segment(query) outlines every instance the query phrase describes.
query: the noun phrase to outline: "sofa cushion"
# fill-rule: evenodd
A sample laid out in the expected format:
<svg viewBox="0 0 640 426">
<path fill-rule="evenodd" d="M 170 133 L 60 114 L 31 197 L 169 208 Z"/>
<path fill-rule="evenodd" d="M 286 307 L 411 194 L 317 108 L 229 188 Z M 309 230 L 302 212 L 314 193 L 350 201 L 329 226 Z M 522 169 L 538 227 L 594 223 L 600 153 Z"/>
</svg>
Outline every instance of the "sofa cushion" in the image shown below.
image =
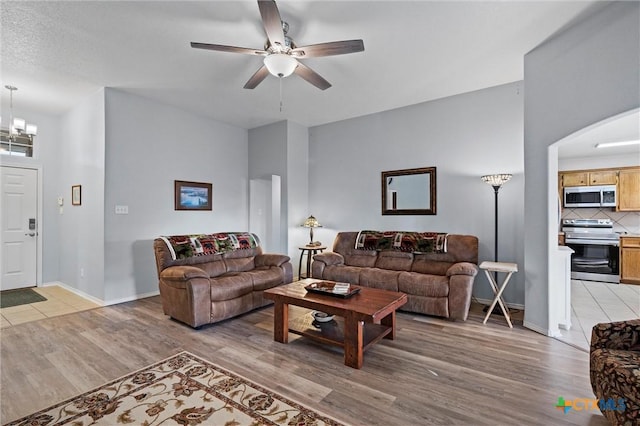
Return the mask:
<svg viewBox="0 0 640 426">
<path fill-rule="evenodd" d="M 246 273 L 226 273 L 228 274 L 211 279 L 210 291 L 211 293 L 211 301 L 222 301 L 237 298 L 252 292 L 253 290 L 253 281 L 251 276 Z"/>
<path fill-rule="evenodd" d="M 398 292 L 398 275 L 402 272 L 375 268 L 362 268 L 360 275 L 360 284 L 364 286 Z"/>
<path fill-rule="evenodd" d="M 449 293 L 449 278 L 446 276 L 425 274 L 413 272 L 401 272 L 398 277 L 398 290 L 405 293 L 425 297 L 448 297 Z"/>
<path fill-rule="evenodd" d="M 343 253 L 345 265 L 351 266 L 362 267 L 374 267 L 377 259 L 378 252 L 374 251 L 370 251 L 358 250 L 358 253 Z M 351 250 L 349 251 L 353 252 L 356 250 Z"/>
<path fill-rule="evenodd" d="M 325 267 L 323 275 L 323 279 L 335 281 L 340 282 L 347 282 L 353 284 L 359 284 L 360 280 L 360 273 L 362 268 L 358 267 L 337 265 L 329 265 Z"/>
<path fill-rule="evenodd" d="M 226 273 L 227 271 L 227 267 L 224 261 L 222 261 L 222 257 L 220 257 L 214 261 L 198 264 L 197 267 L 201 268 L 207 273 L 209 277 L 217 277 Z"/>
<path fill-rule="evenodd" d="M 422 274 L 426 274 L 439 275 L 446 276 L 448 270 L 454 263 L 444 261 L 440 261 L 429 259 L 430 255 L 426 254 L 416 254 L 410 270 L 414 272 Z"/>
<path fill-rule="evenodd" d="M 410 271 L 412 266 L 413 258 L 413 254 L 411 253 L 391 251 L 385 251 L 378 254 L 375 266 L 377 268 L 389 270 L 400 271 Z"/>
<path fill-rule="evenodd" d="M 260 267 L 245 273 L 251 277 L 254 291 L 259 290 L 263 290 L 274 287 L 278 285 L 283 282 L 283 276 L 282 269 L 275 267 Z"/>
<path fill-rule="evenodd" d="M 255 268 L 255 264 L 254 257 L 235 257 L 227 258 L 225 255 L 224 261 L 226 268 L 226 272 L 244 272 L 249 271 Z"/>
</svg>

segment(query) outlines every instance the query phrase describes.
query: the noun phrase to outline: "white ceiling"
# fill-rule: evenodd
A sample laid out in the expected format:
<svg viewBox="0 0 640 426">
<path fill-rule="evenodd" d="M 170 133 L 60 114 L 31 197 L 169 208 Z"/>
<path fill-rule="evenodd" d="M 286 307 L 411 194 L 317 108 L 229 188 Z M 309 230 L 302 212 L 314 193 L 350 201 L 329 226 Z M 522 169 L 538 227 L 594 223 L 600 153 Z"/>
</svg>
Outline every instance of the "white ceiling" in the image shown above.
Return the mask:
<svg viewBox="0 0 640 426">
<path fill-rule="evenodd" d="M 562 159 L 584 157 L 620 156 L 620 155 L 636 157 L 635 159 L 640 165 L 640 145 L 633 145 L 614 147 L 600 148 L 596 148 L 595 145 L 601 143 L 640 140 L 640 111 L 635 112 L 610 119 L 598 125 L 580 132 L 576 135 L 561 142 L 558 146 L 558 157 Z"/>
<path fill-rule="evenodd" d="M 271 75 L 254 90 L 242 89 L 243 85 L 261 64 L 261 57 L 192 49 L 188 43 L 192 41 L 256 48 L 263 47 L 265 37 L 256 1 L 85 1 L 4 1 L 0 4 L 2 85 L 11 84 L 20 88 L 14 97 L 14 108 L 23 107 L 49 114 L 63 113 L 100 87 L 114 87 L 242 127 L 251 128 L 285 119 L 307 126 L 318 125 L 516 81 L 523 79 L 523 56 L 573 19 L 604 5 L 594 1 L 468 1 L 331 1 L 281 0 L 278 4 L 282 18 L 290 24 L 289 34 L 299 46 L 324 42 L 360 38 L 364 40 L 365 52 L 339 56 L 309 59 L 304 62 L 334 85 L 323 92 L 294 75 L 283 80 L 282 95 L 285 109 L 279 111 L 279 81 Z M 6 107 L 7 90 L 2 88 L 3 106 Z"/>
</svg>

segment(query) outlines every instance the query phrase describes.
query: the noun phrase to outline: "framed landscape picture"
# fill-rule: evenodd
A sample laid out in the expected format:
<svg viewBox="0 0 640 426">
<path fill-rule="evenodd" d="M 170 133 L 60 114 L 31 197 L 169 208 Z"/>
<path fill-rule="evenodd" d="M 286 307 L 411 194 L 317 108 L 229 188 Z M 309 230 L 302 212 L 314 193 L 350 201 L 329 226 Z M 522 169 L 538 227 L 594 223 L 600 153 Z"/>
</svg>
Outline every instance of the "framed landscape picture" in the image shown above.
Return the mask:
<svg viewBox="0 0 640 426">
<path fill-rule="evenodd" d="M 212 210 L 212 183 L 207 183 L 180 181 L 176 180 L 174 185 L 175 199 L 175 210 Z"/>
</svg>

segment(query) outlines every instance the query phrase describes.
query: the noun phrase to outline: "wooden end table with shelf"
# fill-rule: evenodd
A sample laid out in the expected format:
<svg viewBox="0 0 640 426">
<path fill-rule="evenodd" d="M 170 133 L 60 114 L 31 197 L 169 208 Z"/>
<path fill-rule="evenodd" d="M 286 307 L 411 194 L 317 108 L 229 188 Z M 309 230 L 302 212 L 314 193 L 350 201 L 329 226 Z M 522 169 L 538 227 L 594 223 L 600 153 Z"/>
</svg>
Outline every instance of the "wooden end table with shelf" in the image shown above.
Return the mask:
<svg viewBox="0 0 640 426">
<path fill-rule="evenodd" d="M 307 292 L 304 286 L 318 280 L 306 280 L 272 288 L 264 291 L 264 297 L 274 301 L 274 340 L 283 343 L 288 343 L 289 332 L 324 343 L 344 348 L 344 364 L 357 370 L 363 366 L 363 353 L 374 344 L 384 338 L 395 339 L 395 314 L 397 309 L 406 303 L 408 297 L 403 293 L 371 288 L 360 287 L 360 292 L 348 298 L 343 298 Z M 328 323 L 314 323 L 310 314 L 296 319 L 289 319 L 289 305 L 293 305 L 324 312 L 339 317 Z"/>
<path fill-rule="evenodd" d="M 328 247 L 324 246 L 317 246 L 307 245 L 299 247 L 301 251 L 299 262 L 298 275 L 299 279 L 307 278 L 311 278 L 311 270 L 312 258 L 314 254 L 321 253 Z M 306 269 L 306 274 L 304 277 L 302 274 L 302 267 L 303 259 L 305 255 L 307 256 Z"/>
</svg>

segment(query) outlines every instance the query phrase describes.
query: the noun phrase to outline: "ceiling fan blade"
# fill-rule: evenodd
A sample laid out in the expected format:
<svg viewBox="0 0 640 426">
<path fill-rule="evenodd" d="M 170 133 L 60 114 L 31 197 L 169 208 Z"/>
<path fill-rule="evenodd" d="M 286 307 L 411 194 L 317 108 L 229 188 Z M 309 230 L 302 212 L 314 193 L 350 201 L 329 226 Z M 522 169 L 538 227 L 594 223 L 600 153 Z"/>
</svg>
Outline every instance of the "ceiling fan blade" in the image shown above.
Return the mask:
<svg viewBox="0 0 640 426">
<path fill-rule="evenodd" d="M 292 56 L 299 58 L 333 56 L 337 55 L 354 53 L 364 51 L 364 47 L 363 40 L 359 39 L 360 40 L 349 40 L 323 43 L 299 47 L 292 50 Z"/>
<path fill-rule="evenodd" d="M 257 70 L 254 74 L 247 82 L 244 86 L 245 89 L 253 89 L 265 79 L 269 74 L 269 72 L 267 68 L 263 65 L 260 69 Z"/>
<path fill-rule="evenodd" d="M 271 0 L 258 0 L 258 3 L 264 27 L 268 38 L 272 46 L 278 45 L 284 48 L 285 46 L 285 41 L 284 32 L 282 26 L 282 21 L 275 1 Z"/>
<path fill-rule="evenodd" d="M 297 67 L 295 68 L 294 73 L 298 75 L 308 82 L 312 84 L 321 90 L 325 90 L 332 86 L 331 84 L 317 73 L 307 66 L 299 62 Z"/>
<path fill-rule="evenodd" d="M 191 47 L 194 48 L 210 50 L 226 52 L 236 53 L 265 56 L 267 52 L 261 50 L 239 47 L 223 45 L 203 43 L 191 42 Z"/>
</svg>

